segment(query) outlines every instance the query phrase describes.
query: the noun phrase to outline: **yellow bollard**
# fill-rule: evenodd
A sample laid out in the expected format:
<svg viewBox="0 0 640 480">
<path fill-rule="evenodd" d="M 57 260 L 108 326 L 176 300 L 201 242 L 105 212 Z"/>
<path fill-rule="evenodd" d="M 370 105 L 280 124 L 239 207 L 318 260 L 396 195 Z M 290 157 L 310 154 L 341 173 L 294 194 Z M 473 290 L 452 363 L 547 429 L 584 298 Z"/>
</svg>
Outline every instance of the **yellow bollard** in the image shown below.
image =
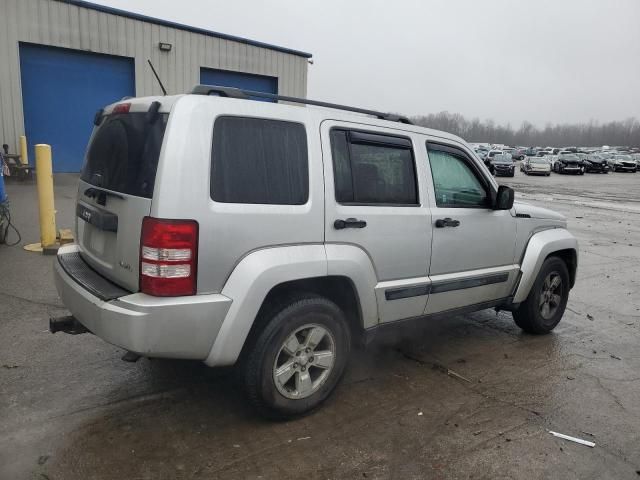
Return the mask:
<svg viewBox="0 0 640 480">
<path fill-rule="evenodd" d="M 39 207 L 40 235 L 42 248 L 50 247 L 56 243 L 56 231 L 53 182 L 51 146 L 44 144 L 39 144 L 35 146 L 37 187 Z"/>
<path fill-rule="evenodd" d="M 21 137 L 20 135 L 20 160 L 23 165 L 28 165 L 28 154 L 26 136 L 22 135 Z"/>
</svg>

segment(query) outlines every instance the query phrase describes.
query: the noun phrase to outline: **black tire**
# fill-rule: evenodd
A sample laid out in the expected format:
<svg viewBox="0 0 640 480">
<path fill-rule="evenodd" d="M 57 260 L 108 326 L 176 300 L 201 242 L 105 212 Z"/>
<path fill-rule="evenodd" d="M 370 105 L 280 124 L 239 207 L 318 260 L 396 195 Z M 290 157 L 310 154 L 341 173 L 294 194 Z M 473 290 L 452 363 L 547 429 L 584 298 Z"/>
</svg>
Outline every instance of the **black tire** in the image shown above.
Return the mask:
<svg viewBox="0 0 640 480">
<path fill-rule="evenodd" d="M 241 365 L 242 380 L 249 399 L 258 412 L 267 417 L 276 420 L 283 420 L 308 414 L 320 406 L 333 392 L 344 372 L 348 360 L 351 342 L 349 328 L 343 312 L 335 303 L 323 297 L 312 294 L 301 295 L 290 298 L 264 314 L 264 318 L 258 319 L 263 326 L 247 346 L 245 358 Z M 297 330 L 308 325 L 319 326 L 329 332 L 335 351 L 332 367 L 324 380 L 318 386 L 316 391 L 304 398 L 293 399 L 285 397 L 278 389 L 274 376 L 274 369 L 279 356 L 285 354 L 281 349 L 286 339 L 295 334 Z M 312 373 L 312 364 L 307 362 L 308 374 Z M 297 379 L 295 374 L 291 377 L 294 384 Z M 323 369 L 316 367 L 313 372 L 322 371 Z"/>
<path fill-rule="evenodd" d="M 565 263 L 561 258 L 554 256 L 550 256 L 544 262 L 527 298 L 517 309 L 513 311 L 513 317 L 517 325 L 523 330 L 528 333 L 535 334 L 548 334 L 555 328 L 560 321 L 564 313 L 566 307 L 569 291 L 569 275 L 567 267 Z M 556 293 L 560 298 L 554 312 L 548 309 L 546 318 L 542 313 L 543 306 L 541 301 L 546 289 L 545 282 L 548 278 L 554 278 L 557 276 L 560 280 L 560 293 Z"/>
</svg>

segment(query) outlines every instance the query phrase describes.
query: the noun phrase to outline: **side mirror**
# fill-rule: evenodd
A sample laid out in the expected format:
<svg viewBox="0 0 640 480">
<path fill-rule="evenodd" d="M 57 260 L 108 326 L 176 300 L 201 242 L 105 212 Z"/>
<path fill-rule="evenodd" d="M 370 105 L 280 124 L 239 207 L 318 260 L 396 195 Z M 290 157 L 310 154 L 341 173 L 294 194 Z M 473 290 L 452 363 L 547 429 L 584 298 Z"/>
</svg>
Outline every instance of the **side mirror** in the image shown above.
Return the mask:
<svg viewBox="0 0 640 480">
<path fill-rule="evenodd" d="M 514 190 L 507 186 L 501 184 L 498 189 L 495 202 L 493 209 L 496 210 L 509 210 L 513 207 L 514 201 Z"/>
</svg>

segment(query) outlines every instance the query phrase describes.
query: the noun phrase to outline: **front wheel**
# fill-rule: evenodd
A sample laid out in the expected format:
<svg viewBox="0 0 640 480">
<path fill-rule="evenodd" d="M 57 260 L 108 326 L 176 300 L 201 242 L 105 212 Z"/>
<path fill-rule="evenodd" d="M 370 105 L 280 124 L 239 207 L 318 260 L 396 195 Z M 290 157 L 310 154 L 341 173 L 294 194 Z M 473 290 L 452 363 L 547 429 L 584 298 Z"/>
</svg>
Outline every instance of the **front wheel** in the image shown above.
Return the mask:
<svg viewBox="0 0 640 480">
<path fill-rule="evenodd" d="M 545 260 L 527 298 L 513 313 L 515 323 L 525 332 L 533 334 L 546 334 L 552 331 L 560 321 L 564 313 L 568 299 L 570 284 L 568 270 L 564 261 L 560 257 L 551 256 Z"/>
<path fill-rule="evenodd" d="M 270 418 L 285 419 L 304 415 L 311 412 L 325 401 L 337 386 L 346 366 L 350 349 L 350 332 L 343 312 L 336 304 L 326 298 L 314 295 L 306 295 L 296 297 L 274 309 L 261 320 L 267 323 L 248 346 L 246 360 L 241 368 L 245 388 L 250 399 L 259 412 Z"/>
</svg>

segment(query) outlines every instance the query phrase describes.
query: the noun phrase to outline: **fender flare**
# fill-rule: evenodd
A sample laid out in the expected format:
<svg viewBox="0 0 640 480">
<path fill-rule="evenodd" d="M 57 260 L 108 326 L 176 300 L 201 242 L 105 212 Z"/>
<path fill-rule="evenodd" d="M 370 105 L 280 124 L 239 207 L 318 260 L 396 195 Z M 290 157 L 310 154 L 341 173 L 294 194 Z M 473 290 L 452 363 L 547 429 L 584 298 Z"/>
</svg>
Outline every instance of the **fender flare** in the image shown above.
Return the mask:
<svg viewBox="0 0 640 480">
<path fill-rule="evenodd" d="M 356 288 L 364 328 L 375 325 L 378 319 L 378 314 L 375 294 L 376 276 L 371 261 L 364 251 L 354 246 L 313 244 L 309 245 L 285 246 L 257 250 L 244 257 L 233 270 L 221 293 L 232 300 L 231 304 L 207 357 L 204 361 L 208 366 L 219 366 L 232 365 L 236 362 L 258 313 L 267 295 L 274 287 L 283 283 L 297 280 L 338 275 L 348 277 Z"/>
<path fill-rule="evenodd" d="M 238 358 L 247 337 L 260 308 L 269 291 L 275 286 L 286 281 L 327 275 L 327 265 L 324 245 L 320 244 L 287 246 L 257 250 L 244 257 L 236 266 L 225 284 L 221 294 L 231 299 L 232 303 L 226 315 L 210 351 L 204 362 L 210 366 L 222 366 L 234 364 Z"/>
<path fill-rule="evenodd" d="M 520 267 L 521 273 L 521 277 L 513 298 L 513 304 L 522 303 L 527 297 L 536 279 L 542 265 L 546 258 L 552 253 L 564 250 L 574 250 L 577 263 L 578 247 L 577 239 L 570 232 L 563 228 L 555 228 L 535 233 L 529 240 Z"/>
</svg>

